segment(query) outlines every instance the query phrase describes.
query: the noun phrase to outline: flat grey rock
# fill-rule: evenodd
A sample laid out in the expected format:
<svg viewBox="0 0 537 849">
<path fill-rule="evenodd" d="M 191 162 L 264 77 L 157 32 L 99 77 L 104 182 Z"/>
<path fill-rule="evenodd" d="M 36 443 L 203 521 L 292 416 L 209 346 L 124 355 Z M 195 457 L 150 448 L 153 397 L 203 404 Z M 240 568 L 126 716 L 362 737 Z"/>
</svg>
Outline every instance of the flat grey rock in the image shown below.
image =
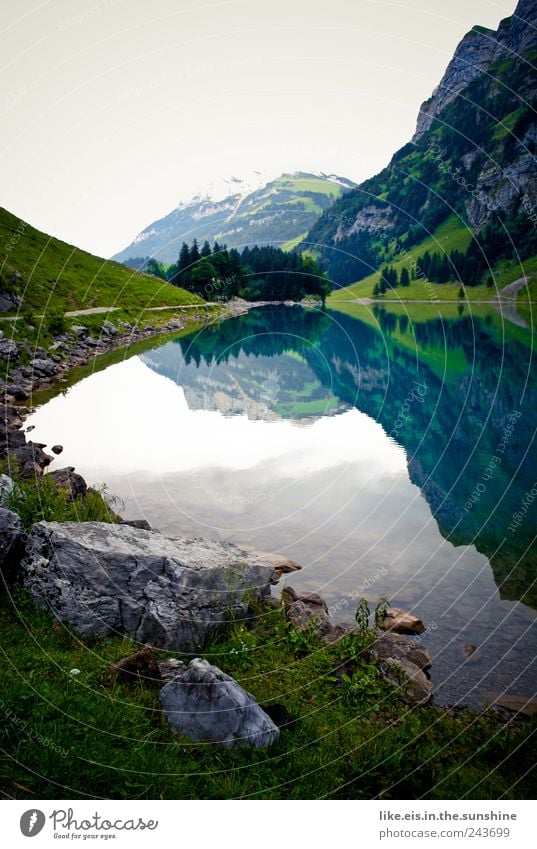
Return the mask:
<svg viewBox="0 0 537 849">
<path fill-rule="evenodd" d="M 279 739 L 279 729 L 251 695 L 246 691 L 231 677 L 205 660 L 196 658 L 186 667 L 179 670 L 173 679 L 162 688 L 159 695 L 162 708 L 169 723 L 174 730 L 194 741 L 220 744 L 228 747 L 239 746 L 266 747 Z"/>
<path fill-rule="evenodd" d="M 128 635 L 142 643 L 184 651 L 198 651 L 209 636 L 222 627 L 232 615 L 245 615 L 251 598 L 269 598 L 273 568 L 231 544 L 199 539 L 168 538 L 157 532 L 125 525 L 95 522 L 75 523 L 40 522 L 34 525 L 30 534 L 22 567 L 23 582 L 36 602 L 49 609 L 61 620 L 69 623 L 82 635 L 104 636 L 116 633 Z"/>
</svg>

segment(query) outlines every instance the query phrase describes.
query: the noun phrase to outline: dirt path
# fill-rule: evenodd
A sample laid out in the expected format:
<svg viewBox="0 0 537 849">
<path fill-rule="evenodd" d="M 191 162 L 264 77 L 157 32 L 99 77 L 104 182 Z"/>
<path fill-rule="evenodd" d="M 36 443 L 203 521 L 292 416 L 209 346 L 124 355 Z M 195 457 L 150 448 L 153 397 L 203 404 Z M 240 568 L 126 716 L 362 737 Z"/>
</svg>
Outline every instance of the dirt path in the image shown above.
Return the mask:
<svg viewBox="0 0 537 849">
<path fill-rule="evenodd" d="M 73 317 L 87 315 L 105 314 L 106 313 L 118 310 L 121 307 L 116 306 L 112 307 L 96 307 L 65 312 L 65 317 Z M 162 311 L 174 309 L 182 309 L 199 308 L 208 305 L 216 305 L 211 302 L 205 302 L 202 304 L 187 304 L 167 305 L 155 307 L 148 307 L 143 311 Z"/>
<path fill-rule="evenodd" d="M 494 300 L 503 300 L 504 298 L 516 300 L 519 291 L 527 285 L 528 281 L 528 277 L 522 277 L 503 287 L 501 291 L 496 294 Z"/>
</svg>

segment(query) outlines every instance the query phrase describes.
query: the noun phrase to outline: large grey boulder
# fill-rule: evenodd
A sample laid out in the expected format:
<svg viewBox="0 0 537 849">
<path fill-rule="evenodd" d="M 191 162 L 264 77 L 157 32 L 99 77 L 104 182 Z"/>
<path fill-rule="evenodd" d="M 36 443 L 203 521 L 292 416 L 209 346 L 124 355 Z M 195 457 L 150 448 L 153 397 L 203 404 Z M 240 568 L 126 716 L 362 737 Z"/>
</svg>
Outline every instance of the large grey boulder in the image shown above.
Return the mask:
<svg viewBox="0 0 537 849">
<path fill-rule="evenodd" d="M 239 746 L 267 747 L 279 739 L 279 729 L 251 695 L 246 691 L 231 677 L 205 660 L 197 658 L 177 671 L 174 678 L 161 689 L 159 696 L 163 712 L 174 730 L 194 741 L 221 744 L 228 747 Z"/>
<path fill-rule="evenodd" d="M 20 518 L 16 513 L 4 507 L 0 507 L 0 573 L 3 579 L 2 583 L 11 583 L 17 573 L 24 550 L 23 541 L 23 530 Z"/>
<path fill-rule="evenodd" d="M 143 643 L 185 651 L 195 651 L 234 614 L 243 615 L 247 612 L 249 599 L 269 596 L 273 567 L 255 558 L 233 545 L 209 540 L 168 538 L 156 532 L 130 526 L 94 522 L 74 523 L 40 522 L 33 526 L 22 566 L 23 582 L 36 602 L 50 609 L 60 620 L 70 623 L 80 634 L 102 636 L 118 633 L 126 634 Z"/>
</svg>

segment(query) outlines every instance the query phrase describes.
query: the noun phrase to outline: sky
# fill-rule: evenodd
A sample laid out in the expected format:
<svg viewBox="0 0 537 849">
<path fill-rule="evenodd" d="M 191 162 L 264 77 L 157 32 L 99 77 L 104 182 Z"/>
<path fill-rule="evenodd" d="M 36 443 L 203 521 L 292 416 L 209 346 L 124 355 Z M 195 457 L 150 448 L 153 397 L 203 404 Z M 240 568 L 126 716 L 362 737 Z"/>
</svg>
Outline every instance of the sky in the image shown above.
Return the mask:
<svg viewBox="0 0 537 849">
<path fill-rule="evenodd" d="M 0 148 L 0 204 L 48 233 L 106 258 L 126 246 L 142 229 L 219 178 L 260 170 L 270 175 L 299 170 L 341 174 L 358 182 L 378 172 L 412 135 L 419 107 L 438 83 L 460 39 L 475 23 L 496 28 L 500 19 L 514 12 L 515 0 L 349 0 L 73 0 L 2 0 L 0 7 Z"/>
</svg>

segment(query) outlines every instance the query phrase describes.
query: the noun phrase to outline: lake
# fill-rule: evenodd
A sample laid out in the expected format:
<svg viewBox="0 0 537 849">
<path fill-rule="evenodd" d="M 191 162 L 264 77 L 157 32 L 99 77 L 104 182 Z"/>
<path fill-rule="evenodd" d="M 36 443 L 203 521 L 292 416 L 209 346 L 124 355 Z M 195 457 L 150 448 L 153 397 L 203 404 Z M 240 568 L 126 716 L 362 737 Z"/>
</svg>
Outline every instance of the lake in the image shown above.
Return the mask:
<svg viewBox="0 0 537 849">
<path fill-rule="evenodd" d="M 429 626 L 421 639 L 433 655 L 432 675 L 436 702 L 481 704 L 484 692 L 502 692 L 535 697 L 537 686 L 537 557 L 535 545 L 537 474 L 535 431 L 537 388 L 530 331 L 484 306 L 472 310 L 434 305 L 384 307 L 340 304 L 338 308 L 264 307 L 160 344 L 137 355 L 126 352 L 121 360 L 87 376 L 41 405 L 28 419 L 34 441 L 65 446 L 51 468 L 73 465 L 92 485 L 103 484 L 121 501 L 120 513 L 131 518 L 143 517 L 165 534 L 213 537 L 283 554 L 302 563 L 302 571 L 285 578 L 294 588 L 318 591 L 327 601 L 335 621 L 352 621 L 357 599 L 366 597 L 373 608 L 380 597 L 417 614 Z"/>
</svg>

